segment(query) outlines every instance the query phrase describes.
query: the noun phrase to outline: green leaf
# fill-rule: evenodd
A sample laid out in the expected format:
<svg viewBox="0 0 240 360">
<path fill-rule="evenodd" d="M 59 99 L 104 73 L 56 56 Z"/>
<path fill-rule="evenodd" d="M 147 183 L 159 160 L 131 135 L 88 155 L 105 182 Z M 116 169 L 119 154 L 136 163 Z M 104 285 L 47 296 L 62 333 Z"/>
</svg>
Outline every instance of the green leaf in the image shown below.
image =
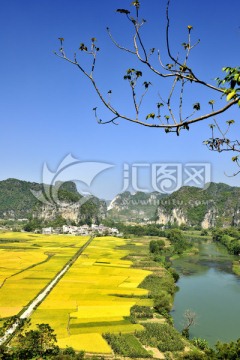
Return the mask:
<svg viewBox="0 0 240 360">
<path fill-rule="evenodd" d="M 88 50 L 84 43 L 81 43 L 79 49 L 79 50 L 83 51 L 87 51 Z"/>
<path fill-rule="evenodd" d="M 189 131 L 189 125 L 188 124 L 184 124 L 183 127 L 183 129 L 185 129 Z"/>
<path fill-rule="evenodd" d="M 232 161 L 235 162 L 237 161 L 239 156 L 234 156 L 233 158 L 232 156 Z"/>
<path fill-rule="evenodd" d="M 171 131 L 167 128 L 165 128 L 165 132 L 168 133 Z"/>
<path fill-rule="evenodd" d="M 146 80 L 143 84 L 146 90 L 150 85 L 152 85 L 151 82 L 146 82 Z"/>
<path fill-rule="evenodd" d="M 230 86 L 233 90 L 237 82 L 236 80 L 232 79 L 230 85 Z"/>
<path fill-rule="evenodd" d="M 214 100 L 210 100 L 209 103 L 211 105 L 212 105 L 216 102 Z"/>
<path fill-rule="evenodd" d="M 179 68 L 181 72 L 185 72 L 187 70 L 187 66 L 185 65 L 180 66 Z"/>
<path fill-rule="evenodd" d="M 228 100 L 226 101 L 230 101 L 236 94 L 236 91 L 234 90 L 232 91 L 228 94 L 226 99 Z"/>
<path fill-rule="evenodd" d="M 140 2 L 137 0 L 135 2 L 134 0 L 131 4 L 131 5 L 136 7 L 139 8 L 140 6 Z"/>
<path fill-rule="evenodd" d="M 98 40 L 94 37 L 92 38 L 91 39 L 92 42 L 96 42 Z"/>
<path fill-rule="evenodd" d="M 116 12 L 122 13 L 127 15 L 130 14 L 130 11 L 125 9 L 117 9 Z"/>
<path fill-rule="evenodd" d="M 141 77 L 142 76 L 142 72 L 137 70 L 136 72 L 135 72 L 137 77 Z"/>
<path fill-rule="evenodd" d="M 155 113 L 150 113 L 146 116 L 146 120 L 148 120 L 150 118 L 154 119 L 155 117 Z"/>
<path fill-rule="evenodd" d="M 225 122 L 230 125 L 235 123 L 235 121 L 233 120 L 229 120 Z"/>
<path fill-rule="evenodd" d="M 183 46 L 185 50 L 189 48 L 189 44 L 185 43 L 182 43 L 182 47 Z"/>
<path fill-rule="evenodd" d="M 193 28 L 193 26 L 189 25 L 187 27 L 189 31 L 190 32 Z"/>
<path fill-rule="evenodd" d="M 162 106 L 164 106 L 164 104 L 162 103 L 157 103 L 157 107 L 160 108 Z"/>
<path fill-rule="evenodd" d="M 196 103 L 193 105 L 193 109 L 199 111 L 200 109 L 200 103 Z"/>
</svg>

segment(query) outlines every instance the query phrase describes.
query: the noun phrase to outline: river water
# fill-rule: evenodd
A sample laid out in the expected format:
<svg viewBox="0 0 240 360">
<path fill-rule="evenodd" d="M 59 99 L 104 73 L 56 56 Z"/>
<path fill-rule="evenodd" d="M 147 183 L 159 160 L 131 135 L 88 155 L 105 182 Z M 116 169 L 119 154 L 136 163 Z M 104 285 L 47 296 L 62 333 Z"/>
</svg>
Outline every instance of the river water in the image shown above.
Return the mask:
<svg viewBox="0 0 240 360">
<path fill-rule="evenodd" d="M 178 282 L 179 290 L 175 296 L 172 314 L 175 326 L 180 332 L 184 326 L 184 312 L 189 309 L 196 313 L 196 324 L 190 328 L 190 338 L 199 337 L 207 340 L 211 346 L 218 341 L 228 342 L 240 338 L 240 277 L 235 275 L 232 271 L 232 262 L 235 258 L 227 253 L 226 249 L 222 245 L 211 242 L 198 242 L 199 254 L 180 258 L 173 261 L 173 267 L 178 271 L 180 278 Z"/>
</svg>

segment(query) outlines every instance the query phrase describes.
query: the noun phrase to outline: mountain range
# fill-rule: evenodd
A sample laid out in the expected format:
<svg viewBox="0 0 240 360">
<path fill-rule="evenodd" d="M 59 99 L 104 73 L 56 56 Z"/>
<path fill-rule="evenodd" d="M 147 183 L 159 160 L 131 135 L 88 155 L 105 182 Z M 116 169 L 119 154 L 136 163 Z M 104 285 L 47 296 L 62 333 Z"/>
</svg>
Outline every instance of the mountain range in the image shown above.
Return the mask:
<svg viewBox="0 0 240 360">
<path fill-rule="evenodd" d="M 208 228 L 218 226 L 222 227 L 231 226 L 238 226 L 240 223 L 240 187 L 232 187 L 223 183 L 208 183 L 204 190 L 196 187 L 185 186 L 169 195 L 163 194 L 157 192 L 149 193 L 138 192 L 134 194 L 126 192 L 117 195 L 107 207 L 107 202 L 92 196 L 89 198 L 85 197 L 79 193 L 74 182 L 57 183 L 53 186 L 13 179 L 0 181 L 0 219 L 24 219 L 35 218 L 45 221 L 53 220 L 59 216 L 67 221 L 71 221 L 77 223 L 100 222 L 107 217 L 115 221 L 140 223 L 155 222 L 159 224 L 173 224 L 193 226 L 200 226 L 204 228 Z"/>
</svg>

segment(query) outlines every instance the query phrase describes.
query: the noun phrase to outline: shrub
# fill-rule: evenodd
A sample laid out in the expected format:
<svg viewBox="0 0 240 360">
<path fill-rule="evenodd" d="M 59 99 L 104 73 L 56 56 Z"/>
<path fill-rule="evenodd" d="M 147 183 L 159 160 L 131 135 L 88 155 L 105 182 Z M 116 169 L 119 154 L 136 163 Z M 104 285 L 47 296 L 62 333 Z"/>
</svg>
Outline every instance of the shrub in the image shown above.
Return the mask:
<svg viewBox="0 0 240 360">
<path fill-rule="evenodd" d="M 150 307 L 146 306 L 143 306 L 135 305 L 131 308 L 130 313 L 130 315 L 134 317 L 134 318 L 141 319 L 148 319 L 153 318 L 153 312 Z"/>
<path fill-rule="evenodd" d="M 152 357 L 142 346 L 141 344 L 135 336 L 131 334 L 115 334 L 105 333 L 104 336 L 108 343 L 116 354 L 133 358 L 147 358 Z"/>
<path fill-rule="evenodd" d="M 145 325 L 145 330 L 140 332 L 136 332 L 136 335 L 139 339 L 144 345 L 149 345 L 153 347 L 157 347 L 161 351 L 165 352 L 166 351 L 180 351 L 184 349 L 184 344 L 179 333 L 171 326 L 167 324 L 150 323 Z"/>
</svg>

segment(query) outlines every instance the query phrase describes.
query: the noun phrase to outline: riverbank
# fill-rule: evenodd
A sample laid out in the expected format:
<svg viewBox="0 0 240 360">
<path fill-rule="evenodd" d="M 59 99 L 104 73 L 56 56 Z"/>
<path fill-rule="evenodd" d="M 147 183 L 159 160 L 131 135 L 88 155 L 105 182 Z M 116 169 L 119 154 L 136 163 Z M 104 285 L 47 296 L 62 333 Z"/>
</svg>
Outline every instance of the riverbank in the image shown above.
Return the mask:
<svg viewBox="0 0 240 360">
<path fill-rule="evenodd" d="M 238 339 L 240 331 L 240 316 L 239 312 L 240 292 L 240 278 L 233 273 L 232 265 L 234 260 L 234 255 L 228 254 L 227 250 L 223 245 L 209 241 L 203 241 L 199 243 L 199 253 L 193 256 L 183 256 L 173 261 L 172 265 L 180 275 L 180 279 L 177 284 L 179 289 L 175 296 L 172 314 L 175 326 L 180 331 L 182 327 L 183 315 L 186 310 L 190 309 L 197 314 L 196 325 L 190 329 L 190 338 L 198 337 L 206 339 L 212 347 L 218 341 L 222 341 L 227 342 Z M 240 265 L 236 264 L 238 270 Z"/>
<path fill-rule="evenodd" d="M 154 358 L 164 359 L 184 359 L 187 355 L 191 356 L 192 352 L 201 356 L 202 352 L 191 342 L 181 335 L 181 329 L 177 333 L 173 326 L 173 321 L 170 312 L 172 308 L 174 300 L 174 296 L 179 287 L 175 284 L 178 278 L 177 272 L 172 269 L 170 262 L 163 256 L 152 254 L 149 250 L 150 240 L 154 241 L 163 240 L 163 238 L 154 238 L 148 237 L 132 239 L 124 248 L 130 252 L 126 259 L 133 261 L 133 267 L 144 269 L 153 272 L 138 286 L 149 290 L 146 306 L 140 306 L 131 309 L 131 317 L 132 321 L 141 323 L 146 329 L 145 331 L 146 335 L 140 337 L 141 342 L 146 342 L 144 347 L 151 350 Z M 169 242 L 166 238 L 165 243 L 169 249 Z M 140 244 L 136 248 L 136 241 Z M 156 338 L 152 343 L 152 339 Z"/>
<path fill-rule="evenodd" d="M 233 264 L 232 269 L 235 274 L 239 276 L 240 276 L 240 260 L 236 261 L 233 261 Z"/>
</svg>

